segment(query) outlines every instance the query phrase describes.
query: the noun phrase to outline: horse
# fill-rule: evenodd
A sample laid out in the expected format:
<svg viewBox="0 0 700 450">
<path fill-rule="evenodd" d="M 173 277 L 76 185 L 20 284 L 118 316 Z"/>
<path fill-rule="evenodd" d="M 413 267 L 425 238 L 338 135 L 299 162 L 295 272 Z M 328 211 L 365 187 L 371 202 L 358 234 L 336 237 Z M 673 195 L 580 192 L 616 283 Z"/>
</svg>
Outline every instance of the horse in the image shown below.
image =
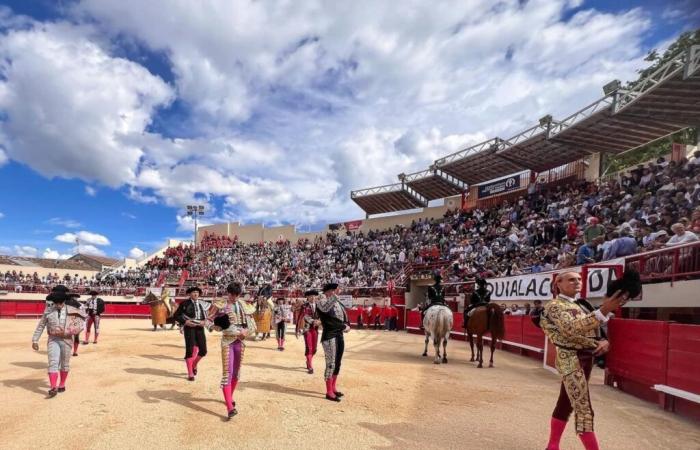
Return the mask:
<svg viewBox="0 0 700 450">
<path fill-rule="evenodd" d="M 165 328 L 165 324 L 171 324 L 171 329 L 175 326 L 173 305 L 170 304 L 167 292 L 165 292 L 160 298 L 151 292 L 150 291 L 141 303 L 146 304 L 150 306 L 151 318 L 154 332 L 159 325 L 163 329 Z"/>
<path fill-rule="evenodd" d="M 494 303 L 490 303 L 475 308 L 469 318 L 465 328 L 465 332 L 468 336 L 471 352 L 471 357 L 470 361 L 478 361 L 478 368 L 483 368 L 483 335 L 488 332 L 491 336 L 491 351 L 489 367 L 493 367 L 493 356 L 495 345 L 497 340 L 503 339 L 505 330 L 504 319 L 504 315 L 500 306 Z M 477 337 L 477 354 L 475 359 L 473 336 L 475 333 Z"/>
<path fill-rule="evenodd" d="M 426 312 L 423 322 L 425 333 L 425 349 L 422 356 L 427 356 L 428 343 L 431 335 L 433 336 L 433 342 L 435 350 L 435 355 L 434 364 L 448 363 L 446 349 L 447 344 L 453 324 L 453 313 L 447 306 L 441 305 L 430 306 Z M 440 350 L 440 345 L 441 341 L 443 346 L 443 354 L 441 359 Z"/>
</svg>

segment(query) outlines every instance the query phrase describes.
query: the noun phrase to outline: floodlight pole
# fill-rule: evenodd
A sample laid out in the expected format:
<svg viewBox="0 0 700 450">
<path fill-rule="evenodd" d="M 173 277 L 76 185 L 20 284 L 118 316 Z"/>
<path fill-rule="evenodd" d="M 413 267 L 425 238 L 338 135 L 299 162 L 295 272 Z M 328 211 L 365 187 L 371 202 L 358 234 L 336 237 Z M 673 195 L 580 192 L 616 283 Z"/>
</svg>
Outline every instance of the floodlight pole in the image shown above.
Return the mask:
<svg viewBox="0 0 700 450">
<path fill-rule="evenodd" d="M 204 205 L 187 205 L 186 207 L 187 211 L 187 215 L 193 217 L 195 226 L 194 232 L 194 236 L 193 247 L 196 252 L 196 243 L 198 231 L 198 218 L 200 215 L 204 215 Z"/>
</svg>

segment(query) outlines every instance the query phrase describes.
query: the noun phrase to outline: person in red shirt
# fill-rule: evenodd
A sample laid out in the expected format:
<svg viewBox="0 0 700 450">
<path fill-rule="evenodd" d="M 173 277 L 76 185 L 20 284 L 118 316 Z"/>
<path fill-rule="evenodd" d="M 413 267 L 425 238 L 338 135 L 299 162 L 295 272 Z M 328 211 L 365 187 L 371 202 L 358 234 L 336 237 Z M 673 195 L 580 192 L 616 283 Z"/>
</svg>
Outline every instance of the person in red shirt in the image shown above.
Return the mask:
<svg viewBox="0 0 700 450">
<path fill-rule="evenodd" d="M 380 307 L 375 303 L 373 303 L 370 313 L 371 319 L 371 323 L 374 327 L 374 329 L 378 329 L 381 328 L 381 322 L 382 308 Z"/>
<path fill-rule="evenodd" d="M 567 228 L 567 237 L 569 241 L 574 241 L 578 234 L 578 229 L 577 224 L 575 219 L 573 219 L 569 221 Z"/>
</svg>

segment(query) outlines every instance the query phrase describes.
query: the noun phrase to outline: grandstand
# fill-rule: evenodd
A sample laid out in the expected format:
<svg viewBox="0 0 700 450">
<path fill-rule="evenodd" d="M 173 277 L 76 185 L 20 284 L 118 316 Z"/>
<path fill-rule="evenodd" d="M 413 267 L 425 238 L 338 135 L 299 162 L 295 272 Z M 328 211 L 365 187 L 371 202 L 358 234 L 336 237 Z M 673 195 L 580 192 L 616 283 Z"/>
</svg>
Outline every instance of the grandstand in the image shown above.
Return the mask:
<svg viewBox="0 0 700 450">
<path fill-rule="evenodd" d="M 353 191 L 351 197 L 369 216 L 426 206 L 427 201 L 460 193 L 455 190 L 462 186 L 474 186 L 517 173 L 529 172 L 535 175 L 560 167 L 596 153 L 621 154 L 688 127 L 698 126 L 700 118 L 700 78 L 697 73 L 700 66 L 700 46 L 695 45 L 676 55 L 650 75 L 640 80 L 630 89 L 622 89 L 618 81 L 606 86 L 605 96 L 565 118 L 557 121 L 550 115 L 541 118 L 538 124 L 507 139 L 496 137 L 436 160 L 428 170 L 407 176 L 399 174 L 399 183 Z"/>
</svg>

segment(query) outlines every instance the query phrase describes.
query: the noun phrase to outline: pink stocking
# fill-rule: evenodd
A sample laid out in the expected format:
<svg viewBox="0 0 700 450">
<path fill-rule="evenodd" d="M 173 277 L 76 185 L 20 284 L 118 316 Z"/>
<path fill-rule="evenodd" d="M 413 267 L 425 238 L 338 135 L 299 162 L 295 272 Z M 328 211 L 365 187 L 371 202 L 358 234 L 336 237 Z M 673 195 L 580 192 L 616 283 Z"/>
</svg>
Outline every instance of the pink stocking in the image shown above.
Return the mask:
<svg viewBox="0 0 700 450">
<path fill-rule="evenodd" d="M 585 450 L 599 450 L 599 447 L 596 436 L 594 432 L 585 432 L 580 434 L 579 435 L 579 439 L 583 442 Z"/>
<path fill-rule="evenodd" d="M 549 442 L 547 446 L 546 450 L 559 450 L 560 441 L 566 426 L 568 422 L 552 417 L 550 423 L 550 433 Z"/>
<path fill-rule="evenodd" d="M 312 355 L 308 355 L 306 356 L 307 364 L 307 369 L 312 369 Z"/>
<path fill-rule="evenodd" d="M 58 377 L 58 373 L 56 372 L 50 372 L 48 373 L 50 384 L 51 389 L 55 389 L 57 386 Z"/>
<path fill-rule="evenodd" d="M 85 338 L 85 342 L 89 342 L 90 334 L 90 332 L 88 331 L 86 331 Z"/>
<path fill-rule="evenodd" d="M 60 371 L 60 382 L 59 386 L 60 388 L 64 388 L 65 386 L 66 380 L 68 376 L 69 372 L 67 371 Z"/>
<path fill-rule="evenodd" d="M 222 391 L 224 396 L 225 403 L 227 408 L 227 411 L 232 411 L 233 409 L 232 390 L 232 386 L 233 385 L 229 384 L 222 387 Z"/>
<path fill-rule="evenodd" d="M 332 378 L 332 386 L 333 392 L 337 391 L 336 385 L 337 381 L 337 375 L 333 375 Z"/>
<path fill-rule="evenodd" d="M 190 378 L 194 377 L 193 366 L 193 364 L 194 358 L 190 357 L 192 358 L 187 358 L 185 359 L 187 367 L 188 375 Z"/>
<path fill-rule="evenodd" d="M 333 380 L 334 379 L 330 378 L 326 380 L 326 395 L 330 397 L 335 398 L 335 393 L 333 387 Z"/>
</svg>

